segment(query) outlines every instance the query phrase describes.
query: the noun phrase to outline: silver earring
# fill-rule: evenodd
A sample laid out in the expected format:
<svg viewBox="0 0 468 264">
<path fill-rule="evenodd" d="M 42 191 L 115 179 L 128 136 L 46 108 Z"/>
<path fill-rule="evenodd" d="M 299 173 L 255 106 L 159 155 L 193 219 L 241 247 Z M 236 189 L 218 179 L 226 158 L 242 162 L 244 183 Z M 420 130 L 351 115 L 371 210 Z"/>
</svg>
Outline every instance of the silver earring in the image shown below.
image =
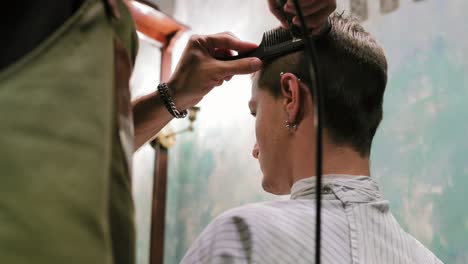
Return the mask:
<svg viewBox="0 0 468 264">
<path fill-rule="evenodd" d="M 296 131 L 297 129 L 297 124 L 295 123 L 289 123 L 286 119 L 285 123 L 285 127 L 290 131 L 292 130 Z"/>
<path fill-rule="evenodd" d="M 280 72 L 280 79 L 285 73 L 284 72 Z M 301 79 L 299 78 L 296 79 L 300 82 L 301 82 Z"/>
</svg>

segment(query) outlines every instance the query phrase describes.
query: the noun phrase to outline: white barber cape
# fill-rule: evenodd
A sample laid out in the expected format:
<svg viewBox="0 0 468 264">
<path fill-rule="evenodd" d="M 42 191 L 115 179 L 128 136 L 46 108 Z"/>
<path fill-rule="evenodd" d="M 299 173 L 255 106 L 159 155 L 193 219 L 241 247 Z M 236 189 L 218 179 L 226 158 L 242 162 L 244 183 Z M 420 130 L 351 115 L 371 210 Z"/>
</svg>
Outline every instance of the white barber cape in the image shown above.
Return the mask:
<svg viewBox="0 0 468 264">
<path fill-rule="evenodd" d="M 183 259 L 182 263 L 263 263 L 268 264 L 279 263 L 283 264 L 314 263 L 316 205 L 315 194 L 315 177 L 299 180 L 292 187 L 290 200 L 268 202 L 249 205 L 226 211 L 211 222 L 193 244 Z M 388 201 L 382 199 L 377 183 L 369 176 L 324 175 L 323 180 L 322 223 L 322 235 L 321 254 L 322 264 L 387 264 L 423 264 L 442 263 L 434 254 L 401 228 L 390 211 Z"/>
</svg>

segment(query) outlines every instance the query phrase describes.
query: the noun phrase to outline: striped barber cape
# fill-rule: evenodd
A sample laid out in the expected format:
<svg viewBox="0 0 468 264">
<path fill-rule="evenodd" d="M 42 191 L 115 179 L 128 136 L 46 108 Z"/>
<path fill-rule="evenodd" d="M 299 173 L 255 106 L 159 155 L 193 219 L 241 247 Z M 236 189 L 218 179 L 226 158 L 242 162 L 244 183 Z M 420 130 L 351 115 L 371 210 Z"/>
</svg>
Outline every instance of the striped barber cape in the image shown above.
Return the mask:
<svg viewBox="0 0 468 264">
<path fill-rule="evenodd" d="M 226 211 L 210 223 L 192 245 L 183 259 L 181 263 L 279 263 L 283 264 L 314 263 L 316 206 L 315 193 L 315 176 L 297 181 L 292 187 L 290 200 L 267 202 L 249 205 Z M 390 211 L 388 201 L 383 199 L 377 183 L 369 176 L 323 175 L 322 234 L 321 254 L 322 264 L 337 263 L 352 264 L 423 264 L 442 263 L 433 253 L 401 228 Z"/>
</svg>

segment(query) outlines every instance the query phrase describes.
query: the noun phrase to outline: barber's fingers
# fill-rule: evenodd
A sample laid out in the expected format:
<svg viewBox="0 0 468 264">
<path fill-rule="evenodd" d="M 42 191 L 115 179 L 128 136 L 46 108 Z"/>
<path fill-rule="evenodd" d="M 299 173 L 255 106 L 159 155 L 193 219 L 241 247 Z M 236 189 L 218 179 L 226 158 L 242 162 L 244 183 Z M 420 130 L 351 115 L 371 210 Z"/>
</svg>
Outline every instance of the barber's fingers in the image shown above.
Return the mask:
<svg viewBox="0 0 468 264">
<path fill-rule="evenodd" d="M 329 9 L 325 8 L 311 15 L 305 16 L 304 19 L 307 27 L 313 29 L 315 29 L 321 27 L 325 22 L 328 18 L 331 11 Z M 296 16 L 295 16 L 292 21 L 295 25 L 300 25 L 300 19 Z"/>
<path fill-rule="evenodd" d="M 299 1 L 306 25 L 310 29 L 319 30 L 326 21 L 329 15 L 335 11 L 336 7 L 336 0 L 301 0 Z M 292 0 L 288 0 L 284 7 L 284 11 L 292 14 L 296 15 L 293 19 L 293 24 L 300 26 L 300 21 L 297 15 L 296 9 L 294 4 Z"/>
<path fill-rule="evenodd" d="M 304 17 L 306 17 L 314 14 L 323 9 L 331 7 L 329 1 L 317 1 L 307 2 L 301 1 L 300 4 L 301 10 Z M 292 1 L 288 1 L 286 5 L 284 7 L 284 11 L 285 11 L 292 14 L 297 15 L 297 11 L 295 6 L 293 2 Z"/>
<path fill-rule="evenodd" d="M 287 20 L 285 16 L 285 14 L 283 10 L 283 6 L 281 6 L 279 5 L 277 0 L 268 0 L 269 8 L 270 12 L 281 22 L 282 27 L 287 28 Z"/>
<path fill-rule="evenodd" d="M 229 76 L 241 74 L 249 74 L 257 71 L 261 68 L 262 64 L 261 60 L 252 56 L 251 58 L 247 58 L 230 61 L 217 61 L 217 66 L 220 71 L 220 79 L 224 79 Z"/>
<path fill-rule="evenodd" d="M 232 50 L 226 49 L 215 49 L 213 55 L 216 58 L 224 58 L 234 56 L 234 52 Z"/>
<path fill-rule="evenodd" d="M 226 49 L 233 50 L 237 51 L 241 53 L 250 51 L 258 47 L 258 44 L 242 41 L 229 32 L 217 33 L 219 34 L 209 35 L 205 36 L 206 41 L 208 46 L 212 48 L 212 50 L 217 49 Z"/>
</svg>

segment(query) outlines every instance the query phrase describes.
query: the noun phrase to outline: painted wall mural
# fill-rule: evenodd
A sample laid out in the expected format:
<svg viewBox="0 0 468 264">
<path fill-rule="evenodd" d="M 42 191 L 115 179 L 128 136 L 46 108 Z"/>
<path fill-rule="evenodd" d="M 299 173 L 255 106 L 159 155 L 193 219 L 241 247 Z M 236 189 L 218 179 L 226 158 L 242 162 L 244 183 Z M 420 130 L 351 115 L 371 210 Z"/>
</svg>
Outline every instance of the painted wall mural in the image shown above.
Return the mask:
<svg viewBox="0 0 468 264">
<path fill-rule="evenodd" d="M 460 0 L 400 0 L 367 0 L 341 0 L 338 9 L 353 13 L 360 17 L 365 27 L 380 41 L 387 53 L 389 64 L 389 81 L 384 104 L 384 120 L 376 135 L 372 157 L 372 174 L 379 181 L 395 215 L 404 228 L 437 254 L 446 263 L 457 264 L 468 263 L 468 217 L 466 187 L 468 183 L 468 124 L 466 115 L 468 111 L 468 38 L 465 33 L 466 15 L 464 10 L 468 10 L 468 1 Z M 254 121 L 249 115 L 247 104 L 250 94 L 250 78 L 243 75 L 216 89 L 202 101 L 200 115 L 193 133 L 180 136 L 175 147 L 170 150 L 168 198 L 166 223 L 165 263 L 178 263 L 190 245 L 208 223 L 221 212 L 246 203 L 277 199 L 289 199 L 266 194 L 261 187 L 261 174 L 256 161 L 250 155 L 254 140 Z M 249 1 L 224 0 L 221 6 L 217 0 L 177 0 L 174 7 L 175 18 L 191 26 L 193 34 L 205 34 L 229 30 L 241 38 L 258 43 L 264 31 L 276 26 L 278 22 L 269 14 L 265 0 Z M 180 53 L 185 44 L 182 40 L 174 53 Z"/>
</svg>

